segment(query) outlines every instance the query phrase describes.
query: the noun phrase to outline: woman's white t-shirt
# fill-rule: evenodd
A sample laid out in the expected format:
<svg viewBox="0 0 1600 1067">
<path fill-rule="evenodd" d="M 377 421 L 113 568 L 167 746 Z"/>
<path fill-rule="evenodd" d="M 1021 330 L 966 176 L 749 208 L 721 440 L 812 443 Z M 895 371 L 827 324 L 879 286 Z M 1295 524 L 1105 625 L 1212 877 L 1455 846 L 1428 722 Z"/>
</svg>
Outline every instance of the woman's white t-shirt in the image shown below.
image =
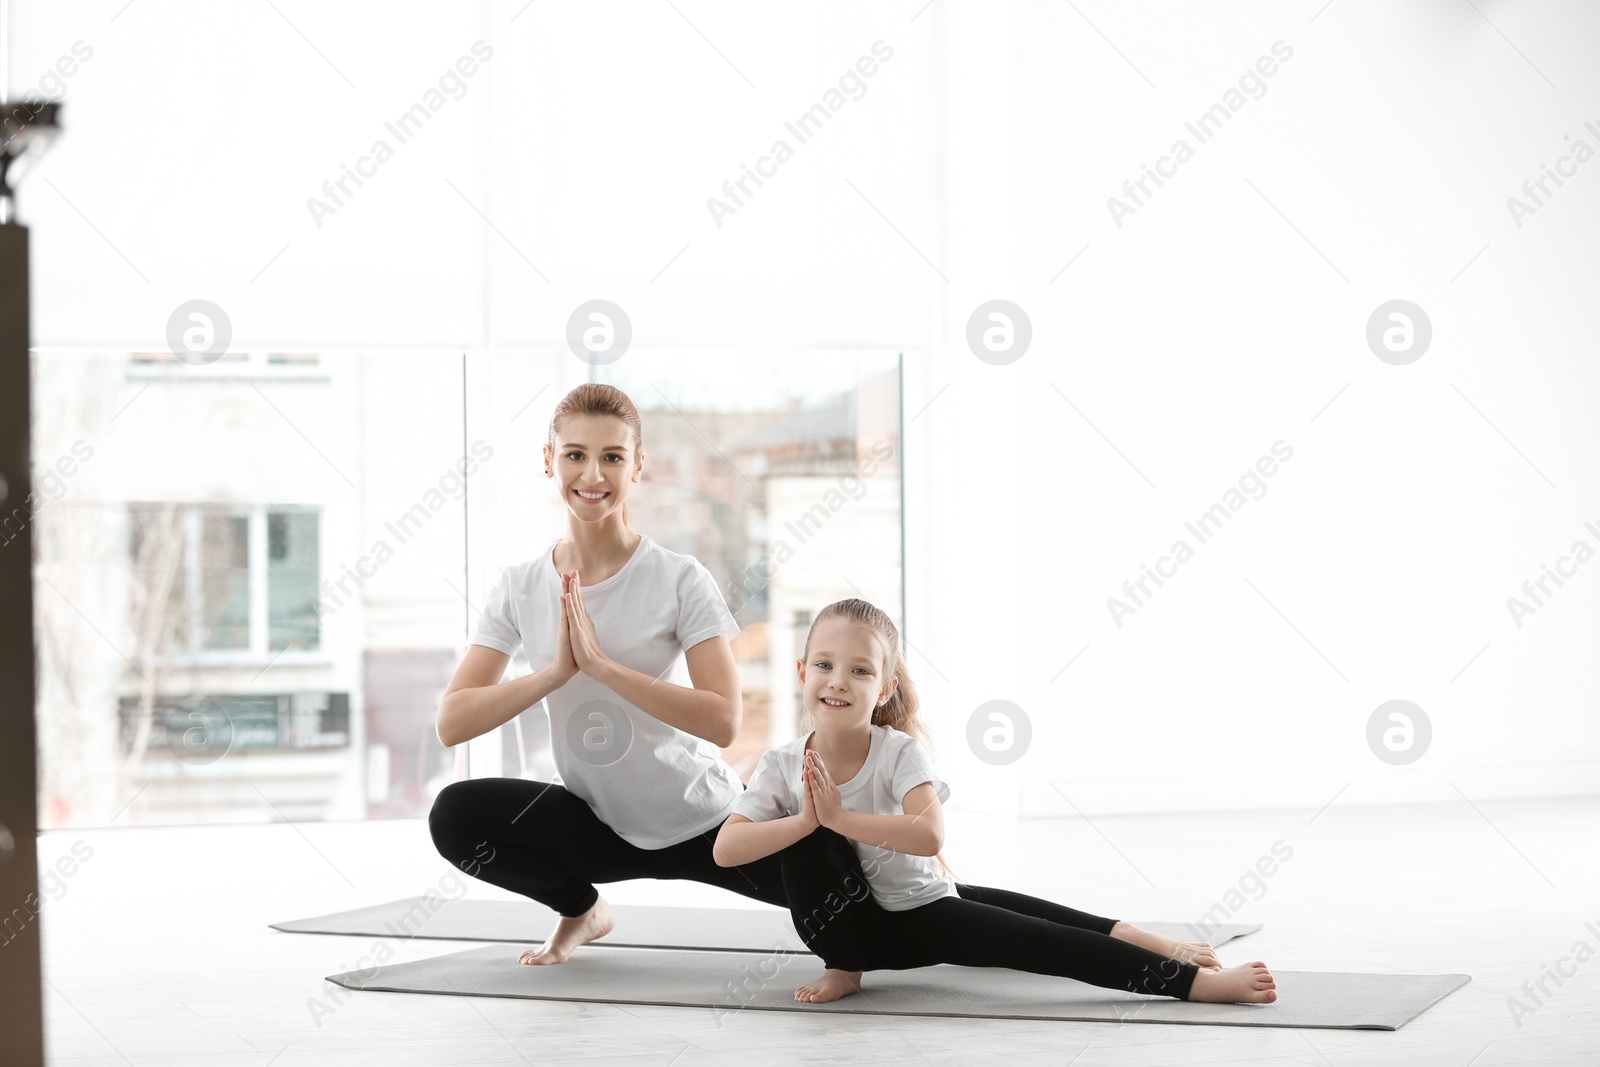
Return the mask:
<svg viewBox="0 0 1600 1067">
<path fill-rule="evenodd" d="M 835 782 L 846 810 L 875 815 L 903 815 L 905 794 L 922 783 L 932 783 L 940 803 L 949 798 L 949 786 L 937 776 L 925 746 L 913 736 L 890 727 L 874 724 L 867 757 L 858 773 L 846 783 Z M 935 857 L 909 854 L 851 840 L 878 905 L 888 911 L 908 910 L 957 892 L 953 879 L 941 869 Z M 733 812 L 760 823 L 799 813 L 805 748 L 810 733 L 764 753 L 744 792 L 732 808 Z"/>
<path fill-rule="evenodd" d="M 564 787 L 587 802 L 600 818 L 630 844 L 647 849 L 665 848 L 709 831 L 725 820 L 744 787 L 715 744 L 667 724 L 638 708 L 587 674 L 579 673 L 546 697 L 554 762 Z M 684 651 L 716 635 L 735 636 L 740 631 L 710 573 L 694 556 L 670 552 L 642 534 L 633 554 L 613 576 L 580 589 L 604 654 L 622 665 L 672 684 L 691 687 Z M 552 549 L 531 560 L 506 567 L 491 590 L 470 641 L 512 655 L 520 644 L 529 663 L 540 668 L 552 660 L 559 632 L 561 577 L 554 563 Z"/>
</svg>

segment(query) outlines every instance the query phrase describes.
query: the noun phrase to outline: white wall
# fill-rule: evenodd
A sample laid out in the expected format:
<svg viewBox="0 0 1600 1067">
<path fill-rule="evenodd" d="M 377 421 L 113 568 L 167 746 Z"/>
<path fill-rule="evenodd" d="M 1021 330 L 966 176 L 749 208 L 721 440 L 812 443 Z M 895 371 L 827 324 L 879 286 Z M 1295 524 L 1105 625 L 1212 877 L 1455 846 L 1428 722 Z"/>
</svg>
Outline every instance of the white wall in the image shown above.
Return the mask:
<svg viewBox="0 0 1600 1067">
<path fill-rule="evenodd" d="M 509 416 L 553 375 L 569 310 L 597 296 L 628 308 L 639 349 L 859 347 L 907 352 L 908 640 L 957 803 L 1032 814 L 1164 810 L 1593 792 L 1600 783 L 1595 675 L 1583 667 L 1600 619 L 1600 566 L 1585 567 L 1519 630 L 1504 601 L 1599 522 L 1593 319 L 1600 164 L 1585 165 L 1519 229 L 1504 202 L 1579 139 L 1600 150 L 1593 43 L 1600 13 L 1581 3 L 1038 4 L 602 5 L 235 5 L 14 2 L 10 86 L 21 91 L 81 39 L 95 51 L 65 83 L 64 135 L 22 184 L 21 216 L 33 229 L 38 344 L 159 349 L 171 308 L 199 296 L 227 308 L 240 346 L 466 348 L 475 372 L 468 431 L 502 450 L 476 492 L 504 492 L 561 383 L 513 423 Z M 1295 453 L 1223 530 L 1119 628 L 1105 605 L 1280 438 Z M 305 204 L 481 38 L 495 55 L 320 229 Z M 720 228 L 704 204 L 881 39 L 894 56 Z M 1120 228 L 1105 205 L 1280 39 L 1294 50 L 1253 98 Z M 997 768 L 961 754 L 968 714 L 991 698 L 1016 701 L 1035 727 L 1026 758 Z M 1365 744 L 1366 717 L 1396 696 L 1421 704 L 1436 727 L 1431 750 L 1409 767 L 1383 764 Z M 1367 316 L 1395 296 L 1421 304 L 1434 324 L 1433 348 L 1414 365 L 1389 366 L 1365 347 Z M 999 296 L 1027 309 L 1035 341 L 1015 364 L 991 367 L 965 347 L 965 323 L 977 303 Z M 472 595 L 481 595 L 504 536 L 479 522 Z"/>
<path fill-rule="evenodd" d="M 1028 237 L 1020 249 L 1021 301 L 1048 342 L 1011 367 L 1040 496 L 1019 545 L 1052 561 L 1038 573 L 1039 625 L 1027 627 L 1027 692 L 1042 758 L 1026 762 L 1023 810 L 1050 813 L 1305 804 L 1594 792 L 1600 782 L 1595 672 L 1588 665 L 1600 616 L 1600 567 L 1585 568 L 1519 630 L 1505 601 L 1580 538 L 1600 549 L 1596 472 L 1594 300 L 1600 165 L 1584 166 L 1537 215 L 1515 226 L 1505 200 L 1577 138 L 1600 150 L 1597 72 L 1586 49 L 1600 30 L 1600 10 L 1578 4 L 1336 4 L 1170 6 L 1157 25 L 1105 4 L 1083 10 L 1154 83 L 1153 89 L 1070 9 L 1028 5 L 1019 21 L 1019 154 Z M 1280 39 L 1294 51 L 1254 98 L 1119 230 L 1103 204 Z M 1117 628 L 1104 604 L 1281 439 L 1295 454 L 1140 612 Z M 1396 296 L 1421 304 L 1434 323 L 1432 349 L 1407 367 L 1380 362 L 1363 342 L 1368 315 Z M 1421 705 L 1435 728 L 1430 750 L 1413 765 L 1389 766 L 1367 748 L 1365 722 L 1379 704 L 1400 697 Z"/>
</svg>

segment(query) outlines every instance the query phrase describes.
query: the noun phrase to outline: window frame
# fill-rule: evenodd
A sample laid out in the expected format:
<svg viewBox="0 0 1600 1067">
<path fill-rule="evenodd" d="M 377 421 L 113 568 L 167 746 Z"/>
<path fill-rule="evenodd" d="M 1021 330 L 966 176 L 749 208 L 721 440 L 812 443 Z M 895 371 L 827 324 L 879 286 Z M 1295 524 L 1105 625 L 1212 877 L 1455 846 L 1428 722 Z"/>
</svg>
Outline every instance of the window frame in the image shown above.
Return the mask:
<svg viewBox="0 0 1600 1067">
<path fill-rule="evenodd" d="M 191 607 L 183 623 L 189 645 L 169 651 L 172 667 L 189 669 L 237 666 L 332 666 L 335 660 L 326 643 L 326 628 L 319 622 L 318 649 L 272 651 L 269 647 L 268 515 L 290 511 L 317 515 L 318 569 L 319 586 L 324 571 L 326 525 L 319 505 L 267 503 L 221 503 L 177 501 L 182 513 L 184 557 L 181 567 L 185 603 Z M 200 614 L 192 606 L 203 603 L 203 523 L 207 514 L 246 518 L 249 645 L 245 648 L 203 648 L 204 626 Z"/>
</svg>

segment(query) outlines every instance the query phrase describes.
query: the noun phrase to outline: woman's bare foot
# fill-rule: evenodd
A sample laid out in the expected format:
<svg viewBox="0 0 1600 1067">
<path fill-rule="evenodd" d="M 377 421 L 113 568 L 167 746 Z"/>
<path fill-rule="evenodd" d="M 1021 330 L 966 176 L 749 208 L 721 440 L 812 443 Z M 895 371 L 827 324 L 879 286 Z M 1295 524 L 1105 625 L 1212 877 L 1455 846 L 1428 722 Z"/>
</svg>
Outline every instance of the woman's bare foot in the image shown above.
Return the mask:
<svg viewBox="0 0 1600 1067">
<path fill-rule="evenodd" d="M 1112 936 L 1185 963 L 1192 963 L 1201 968 L 1216 971 L 1221 970 L 1221 964 L 1210 942 L 1182 942 L 1119 920 L 1110 932 Z"/>
<path fill-rule="evenodd" d="M 1229 968 L 1218 973 L 1202 969 L 1196 975 L 1188 997 L 1189 1001 L 1223 1003 L 1271 1003 L 1277 999 L 1274 980 L 1263 962 L 1255 961 Z"/>
<path fill-rule="evenodd" d="M 854 972 L 832 969 L 828 969 L 816 980 L 798 988 L 795 993 L 795 999 L 802 1002 L 817 1003 L 830 1002 L 860 991 L 861 972 Z"/>
<path fill-rule="evenodd" d="M 578 917 L 561 917 L 550 937 L 537 949 L 530 949 L 522 953 L 518 962 L 527 965 L 557 964 L 567 962 L 574 950 L 581 945 L 605 936 L 614 929 L 614 916 L 608 903 L 600 896 L 590 910 Z"/>
</svg>

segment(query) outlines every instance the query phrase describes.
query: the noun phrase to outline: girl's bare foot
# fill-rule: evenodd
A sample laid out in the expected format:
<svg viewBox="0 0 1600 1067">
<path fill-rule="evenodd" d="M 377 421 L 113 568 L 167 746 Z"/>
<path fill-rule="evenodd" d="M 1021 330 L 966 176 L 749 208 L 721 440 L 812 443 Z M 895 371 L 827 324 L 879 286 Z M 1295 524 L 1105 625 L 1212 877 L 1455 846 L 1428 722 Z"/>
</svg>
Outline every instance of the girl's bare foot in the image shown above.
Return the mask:
<svg viewBox="0 0 1600 1067">
<path fill-rule="evenodd" d="M 600 896 L 590 910 L 578 917 L 561 917 L 554 931 L 541 947 L 523 952 L 517 962 L 527 965 L 557 964 L 566 962 L 577 947 L 609 934 L 614 927 L 614 916 L 608 903 Z"/>
<path fill-rule="evenodd" d="M 1201 968 L 1217 971 L 1222 967 L 1210 942 L 1184 942 L 1141 928 L 1129 923 L 1118 921 L 1111 931 L 1112 936 L 1185 963 L 1192 963 Z"/>
<path fill-rule="evenodd" d="M 813 1003 L 823 1003 L 833 1001 L 860 991 L 861 972 L 854 972 L 832 969 L 828 969 L 817 979 L 797 989 L 794 996 L 797 1001 Z"/>
<path fill-rule="evenodd" d="M 1196 975 L 1188 997 L 1189 1001 L 1223 1003 L 1271 1003 L 1277 999 L 1274 980 L 1263 962 L 1255 961 L 1229 968 L 1218 973 L 1202 969 Z"/>
</svg>

